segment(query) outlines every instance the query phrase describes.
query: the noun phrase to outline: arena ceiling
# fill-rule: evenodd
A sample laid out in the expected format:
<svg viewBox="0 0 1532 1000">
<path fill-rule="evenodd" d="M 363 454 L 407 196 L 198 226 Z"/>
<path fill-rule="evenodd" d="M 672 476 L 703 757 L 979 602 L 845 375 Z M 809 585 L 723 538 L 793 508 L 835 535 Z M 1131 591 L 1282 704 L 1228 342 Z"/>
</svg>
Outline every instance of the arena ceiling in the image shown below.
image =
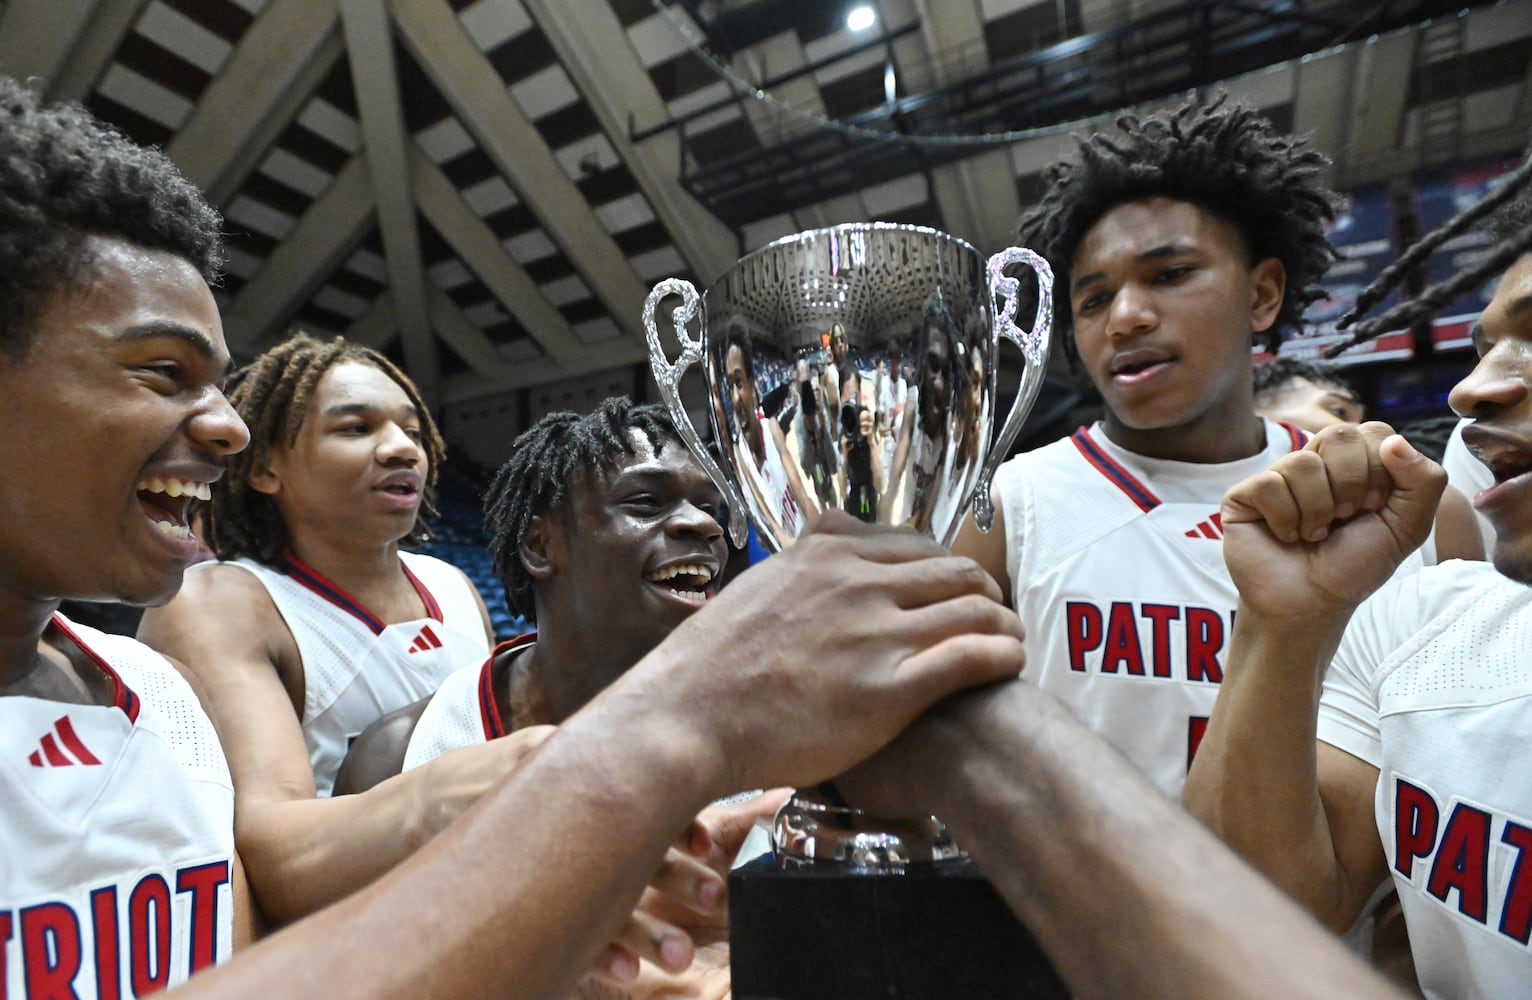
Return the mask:
<svg viewBox="0 0 1532 1000">
<path fill-rule="evenodd" d="M 799 229 L 866 218 L 936 225 L 989 251 L 1003 247 L 1046 162 L 1069 144 L 1059 125 L 1221 82 L 1289 128 L 1310 132 L 1335 159 L 1337 185 L 1400 180 L 1432 165 L 1521 150 L 1532 128 L 1532 0 L 1495 3 L 1087 0 L 879 0 L 871 29 L 846 27 L 847 2 L 811 0 L 8 0 L 0 11 L 0 71 L 30 79 L 47 98 L 78 100 L 140 141 L 163 146 L 224 212 L 232 260 L 218 296 L 234 353 L 248 357 L 295 327 L 342 334 L 381 347 L 404 364 L 438 405 L 468 405 L 617 371 L 632 384 L 643 377 L 642 303 L 654 281 L 677 274 L 707 284 L 742 253 Z M 1020 132 L 1009 141 L 965 142 L 954 137 Z"/>
</svg>

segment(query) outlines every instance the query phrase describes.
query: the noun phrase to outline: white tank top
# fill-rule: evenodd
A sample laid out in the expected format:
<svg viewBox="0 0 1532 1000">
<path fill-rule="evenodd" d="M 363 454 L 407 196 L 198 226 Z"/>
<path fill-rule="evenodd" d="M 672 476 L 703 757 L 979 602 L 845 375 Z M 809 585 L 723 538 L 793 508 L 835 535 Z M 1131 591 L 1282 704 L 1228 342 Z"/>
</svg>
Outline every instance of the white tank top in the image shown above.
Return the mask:
<svg viewBox="0 0 1532 1000">
<path fill-rule="evenodd" d="M 994 482 L 1002 498 L 1013 603 L 1027 631 L 1028 658 L 1022 676 L 1058 697 L 1087 725 L 1120 750 L 1170 796 L 1179 797 L 1190 761 L 1200 741 L 1220 686 L 1237 594 L 1222 557 L 1221 498 L 1229 488 L 1306 442 L 1303 432 L 1267 421 L 1266 448 L 1255 456 L 1229 463 L 1203 464 L 1149 459 L 1113 445 L 1097 425 L 1003 463 Z M 1408 565 L 1420 568 L 1418 555 Z"/>
<path fill-rule="evenodd" d="M 431 556 L 400 552 L 402 563 L 429 611 L 425 618 L 387 625 L 338 586 L 302 562 L 290 560 L 284 572 L 247 559 L 234 561 L 261 580 L 294 637 L 303 665 L 306 695 L 301 722 L 319 795 L 328 796 L 352 740 L 379 717 L 431 695 L 444 678 L 462 664 L 482 661 L 489 647 L 474 590 L 459 570 Z"/>
<path fill-rule="evenodd" d="M 423 711 L 412 733 L 407 747 L 402 769 L 407 771 L 457 748 L 484 743 L 504 735 L 509 731 L 499 712 L 493 689 L 493 663 L 501 653 L 528 647 L 536 641 L 536 633 L 527 633 L 497 646 L 482 664 L 462 667 L 446 678 Z"/>
<path fill-rule="evenodd" d="M 228 957 L 232 941 L 233 789 L 225 759 L 211 723 L 189 685 L 163 657 L 132 639 L 99 632 L 54 616 L 59 629 L 107 672 L 117 690 L 111 706 L 84 706 L 22 696 L 0 697 L 0 986 L 0 996 L 137 997 L 184 981 L 191 973 Z"/>
</svg>

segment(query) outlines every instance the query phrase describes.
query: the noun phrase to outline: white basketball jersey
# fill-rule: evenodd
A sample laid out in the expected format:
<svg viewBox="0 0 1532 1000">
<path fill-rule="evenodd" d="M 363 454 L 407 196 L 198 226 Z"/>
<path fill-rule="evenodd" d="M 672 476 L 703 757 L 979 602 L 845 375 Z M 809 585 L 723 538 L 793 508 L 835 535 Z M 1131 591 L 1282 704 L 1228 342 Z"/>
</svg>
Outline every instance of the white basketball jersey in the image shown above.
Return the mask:
<svg viewBox="0 0 1532 1000">
<path fill-rule="evenodd" d="M 742 429 L 735 443 L 737 461 L 748 477 L 762 505 L 784 532 L 784 541 L 790 541 L 804 529 L 803 515 L 797 499 L 792 492 L 790 480 L 771 427 L 767 423 L 768 419 L 759 408 L 756 413 L 764 443 L 764 461 L 758 466 Z"/>
<path fill-rule="evenodd" d="M 1231 463 L 1201 464 L 1149 459 L 1113 445 L 1097 426 L 1004 462 L 995 479 L 1007 530 L 1007 560 L 1015 607 L 1025 627 L 1028 653 L 1022 676 L 1061 699 L 1092 729 L 1119 749 L 1169 795 L 1178 797 L 1218 691 L 1237 594 L 1223 561 L 1219 507 L 1226 490 L 1305 442 L 1300 431 L 1267 421 L 1267 446 L 1258 455 Z"/>
<path fill-rule="evenodd" d="M 459 570 L 431 556 L 400 552 L 404 568 L 427 608 L 428 617 L 391 625 L 384 622 L 328 578 L 291 557 L 282 571 L 244 558 L 233 563 L 250 571 L 263 583 L 294 637 L 303 663 L 306 696 L 301 722 L 320 796 L 328 796 L 351 741 L 379 717 L 429 696 L 447 675 L 462 664 L 481 661 L 489 647 L 474 590 Z"/>
<path fill-rule="evenodd" d="M 138 997 L 183 981 L 193 972 L 229 957 L 232 939 L 233 790 L 226 762 L 211 723 L 189 685 L 162 657 L 133 639 L 105 634 L 55 616 L 55 625 L 110 676 L 116 691 L 112 706 L 77 705 L 23 696 L 0 697 L 0 952 L 0 997 Z"/>
<path fill-rule="evenodd" d="M 1380 768 L 1375 807 L 1378 830 L 1404 911 L 1420 985 L 1429 997 L 1524 997 L 1532 986 L 1532 772 L 1532 589 L 1508 579 L 1487 563 L 1452 561 L 1392 580 L 1357 611 L 1327 672 L 1319 720 L 1319 738 Z"/>
<path fill-rule="evenodd" d="M 462 667 L 447 677 L 424 709 L 412 733 L 407 747 L 402 769 L 407 771 L 457 748 L 480 744 L 505 735 L 509 730 L 500 714 L 493 690 L 493 664 L 500 654 L 530 646 L 536 639 L 536 632 L 524 634 L 497 646 L 481 665 Z"/>
</svg>

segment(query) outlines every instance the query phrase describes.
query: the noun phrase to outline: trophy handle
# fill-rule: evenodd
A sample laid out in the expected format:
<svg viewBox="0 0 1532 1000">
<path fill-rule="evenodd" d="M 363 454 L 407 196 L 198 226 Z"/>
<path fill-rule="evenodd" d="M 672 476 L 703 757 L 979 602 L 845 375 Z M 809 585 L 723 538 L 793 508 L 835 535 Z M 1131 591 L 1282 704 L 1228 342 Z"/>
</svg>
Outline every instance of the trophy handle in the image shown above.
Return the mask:
<svg viewBox="0 0 1532 1000">
<path fill-rule="evenodd" d="M 1018 394 L 1009 414 L 992 443 L 974 487 L 973 510 L 975 521 L 981 531 L 989 532 L 995 511 L 990 495 L 992 478 L 1035 403 L 1043 384 L 1051 342 L 1053 274 L 1047 261 L 1029 249 L 1010 247 L 990 257 L 986 269 L 991 302 L 998 297 L 1002 304 L 995 317 L 994 355 L 998 360 L 1000 339 L 1008 340 L 1021 349 L 1026 362 Z M 1038 305 L 1035 326 L 1030 330 L 1021 330 L 1014 322 L 1020 287 L 1018 279 L 1005 275 L 1005 268 L 1018 261 L 1026 263 L 1036 272 L 1038 284 Z"/>
<path fill-rule="evenodd" d="M 695 287 L 685 279 L 669 278 L 658 283 L 646 298 L 642 316 L 650 356 L 651 368 L 661 396 L 680 437 L 720 490 L 729 506 L 729 531 L 736 547 L 742 548 L 747 544 L 749 514 L 739 493 L 706 448 L 680 398 L 679 385 L 681 377 L 688 367 L 703 360 L 703 345 L 700 337 L 693 337 L 687 324 L 700 313 L 701 298 Z M 655 315 L 659 302 L 671 294 L 677 294 L 683 299 L 673 312 L 674 329 L 682 353 L 674 364 L 670 363 L 658 332 Z"/>
</svg>

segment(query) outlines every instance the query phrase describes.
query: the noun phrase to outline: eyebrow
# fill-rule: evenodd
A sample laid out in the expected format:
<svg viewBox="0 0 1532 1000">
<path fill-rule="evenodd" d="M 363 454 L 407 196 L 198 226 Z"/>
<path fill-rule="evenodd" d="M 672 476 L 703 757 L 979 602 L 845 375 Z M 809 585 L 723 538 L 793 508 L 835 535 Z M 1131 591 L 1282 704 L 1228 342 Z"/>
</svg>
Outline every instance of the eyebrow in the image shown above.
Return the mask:
<svg viewBox="0 0 1532 1000">
<path fill-rule="evenodd" d="M 1152 248 L 1138 255 L 1134 260 L 1141 262 L 1173 256 L 1189 250 L 1189 246 L 1178 244 L 1164 244 Z M 1072 283 L 1072 291 L 1077 291 L 1083 287 L 1104 280 L 1106 274 L 1102 271 L 1095 271 L 1076 277 Z"/>
<path fill-rule="evenodd" d="M 1513 318 L 1521 313 L 1532 309 L 1532 293 L 1527 293 L 1516 298 L 1508 305 L 1505 311 L 1507 318 Z M 1476 319 L 1470 326 L 1469 331 L 1470 339 L 1477 343 L 1486 339 L 1488 335 L 1480 319 Z"/>
<path fill-rule="evenodd" d="M 335 417 L 370 414 L 384 411 L 384 407 L 364 402 L 336 404 L 326 408 L 323 412 L 324 417 Z M 413 404 L 406 404 L 405 409 L 412 416 L 418 418 L 420 413 Z"/>
<path fill-rule="evenodd" d="M 671 466 L 665 465 L 659 455 L 646 460 L 622 466 L 613 480 L 614 484 L 628 482 L 642 484 L 651 482 L 684 483 L 688 477 L 685 473 Z M 716 485 L 707 473 L 699 468 L 700 478 L 705 487 L 715 493 L 719 492 Z M 686 447 L 675 442 L 666 442 L 667 447 Z"/>
<path fill-rule="evenodd" d="M 138 342 L 162 338 L 169 338 L 185 343 L 206 359 L 227 369 L 230 363 L 229 356 L 217 348 L 210 337 L 200 331 L 182 324 L 164 320 L 158 320 L 130 327 L 119 335 L 118 340 L 125 343 Z"/>
</svg>

